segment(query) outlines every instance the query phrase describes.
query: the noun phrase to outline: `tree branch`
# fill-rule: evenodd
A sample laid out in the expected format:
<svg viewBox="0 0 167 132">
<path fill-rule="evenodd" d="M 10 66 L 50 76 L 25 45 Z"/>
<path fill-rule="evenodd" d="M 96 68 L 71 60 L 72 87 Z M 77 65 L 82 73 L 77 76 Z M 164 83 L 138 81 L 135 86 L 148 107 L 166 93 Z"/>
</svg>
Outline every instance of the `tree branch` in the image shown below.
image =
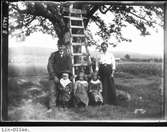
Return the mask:
<svg viewBox="0 0 167 132">
<path fill-rule="evenodd" d="M 149 23 L 149 22 L 162 26 L 154 21 L 149 21 L 147 20 L 143 17 L 141 17 L 136 14 L 132 12 L 129 12 L 129 13 L 142 20 L 148 23 Z"/>
<path fill-rule="evenodd" d="M 143 17 L 141 17 L 134 13 L 129 11 L 129 13 L 140 19 L 144 20 L 144 21 L 148 22 L 148 20 L 147 20 Z"/>
<path fill-rule="evenodd" d="M 93 15 L 99 8 L 99 6 L 95 5 L 97 6 L 95 6 L 88 12 L 86 16 L 88 19 L 85 21 L 85 25 L 83 26 L 87 27 L 89 20 Z"/>
<path fill-rule="evenodd" d="M 96 17 L 94 16 L 91 17 L 92 20 L 93 20 L 98 27 L 100 26 L 100 23 L 98 21 L 96 21 Z M 97 22 L 98 22 L 98 23 Z M 99 24 L 98 23 L 99 23 Z"/>
<path fill-rule="evenodd" d="M 102 5 L 100 9 L 99 7 L 100 12 L 103 14 L 105 14 L 111 9 L 112 5 L 109 6 L 111 7 L 109 7 L 104 11 L 103 12 L 102 7 L 106 7 L 105 8 L 107 7 L 104 5 L 103 6 Z"/>
<path fill-rule="evenodd" d="M 32 16 L 34 17 L 23 26 L 28 26 L 36 17 L 37 16 Z"/>
<path fill-rule="evenodd" d="M 12 8 L 16 10 L 20 14 L 29 14 L 33 16 L 40 16 L 45 18 L 49 20 L 54 26 L 54 28 L 59 37 L 61 36 L 62 32 L 61 32 L 63 29 L 65 25 L 62 19 L 63 18 L 59 13 L 58 15 L 58 10 L 57 8 L 56 10 L 57 4 L 55 8 L 55 3 L 53 7 L 53 4 L 45 3 L 34 2 L 33 5 L 31 2 L 27 2 L 26 4 L 27 8 L 25 10 L 21 10 L 16 6 L 18 5 L 11 5 L 13 6 Z"/>
</svg>

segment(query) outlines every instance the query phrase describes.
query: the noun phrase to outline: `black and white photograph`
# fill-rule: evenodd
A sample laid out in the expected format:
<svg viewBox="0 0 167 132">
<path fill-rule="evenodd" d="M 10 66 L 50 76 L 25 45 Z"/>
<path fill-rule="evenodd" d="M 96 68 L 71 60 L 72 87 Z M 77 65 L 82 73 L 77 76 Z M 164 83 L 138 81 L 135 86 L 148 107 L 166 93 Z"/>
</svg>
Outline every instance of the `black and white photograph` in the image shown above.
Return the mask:
<svg viewBox="0 0 167 132">
<path fill-rule="evenodd" d="M 6 67 L 1 67 L 7 69 L 7 74 L 3 73 L 2 77 L 6 76 L 7 82 L 6 87 L 2 87 L 1 91 L 6 93 L 6 101 L 2 100 L 2 107 L 6 107 L 6 121 L 15 122 L 39 122 L 116 122 L 140 122 L 144 121 L 157 122 L 163 122 L 165 119 L 165 95 L 164 76 L 165 34 L 165 7 L 165 2 L 141 1 L 82 1 L 20 1 L 12 2 L 8 1 L 7 34 L 7 43 L 1 43 L 7 46 L 7 58 L 3 58 L 7 63 Z"/>
</svg>

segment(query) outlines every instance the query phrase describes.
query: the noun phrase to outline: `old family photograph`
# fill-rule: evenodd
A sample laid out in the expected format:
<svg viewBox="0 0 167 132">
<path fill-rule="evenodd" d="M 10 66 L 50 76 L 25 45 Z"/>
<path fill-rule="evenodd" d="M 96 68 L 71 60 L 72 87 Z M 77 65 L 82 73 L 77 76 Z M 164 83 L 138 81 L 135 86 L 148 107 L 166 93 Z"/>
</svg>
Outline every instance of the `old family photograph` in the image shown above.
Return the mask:
<svg viewBox="0 0 167 132">
<path fill-rule="evenodd" d="M 130 120 L 164 120 L 164 114 L 163 66 L 164 44 L 164 6 L 159 4 L 151 4 L 151 2 L 144 5 L 139 2 L 139 5 L 127 4 L 124 2 L 117 3 L 107 2 L 77 2 L 27 1 L 22 2 L 8 2 L 8 27 L 9 31 L 8 42 L 8 103 L 8 121 L 95 121 Z"/>
</svg>

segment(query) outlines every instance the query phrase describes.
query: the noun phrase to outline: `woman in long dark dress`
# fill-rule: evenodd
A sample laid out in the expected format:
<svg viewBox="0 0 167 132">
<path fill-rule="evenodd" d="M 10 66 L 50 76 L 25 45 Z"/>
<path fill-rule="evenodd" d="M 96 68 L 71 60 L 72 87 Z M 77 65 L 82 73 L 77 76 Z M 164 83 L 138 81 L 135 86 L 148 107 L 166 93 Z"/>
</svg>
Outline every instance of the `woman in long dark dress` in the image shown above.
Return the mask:
<svg viewBox="0 0 167 132">
<path fill-rule="evenodd" d="M 102 96 L 103 94 L 104 104 L 113 104 L 113 105 L 117 104 L 116 95 L 116 90 L 114 82 L 114 74 L 116 66 L 115 65 L 115 59 L 112 53 L 110 52 L 108 52 L 107 47 L 108 49 L 108 44 L 104 42 L 101 45 L 102 53 L 100 54 L 99 67 L 99 75 L 101 79 L 103 87 Z"/>
</svg>

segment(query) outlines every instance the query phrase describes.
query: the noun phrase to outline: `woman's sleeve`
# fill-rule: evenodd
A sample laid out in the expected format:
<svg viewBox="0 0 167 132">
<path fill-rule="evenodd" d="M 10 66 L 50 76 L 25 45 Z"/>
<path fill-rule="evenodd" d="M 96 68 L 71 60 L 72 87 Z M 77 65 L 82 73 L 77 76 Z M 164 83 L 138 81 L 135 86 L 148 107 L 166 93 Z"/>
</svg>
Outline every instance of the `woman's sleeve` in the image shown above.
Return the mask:
<svg viewBox="0 0 167 132">
<path fill-rule="evenodd" d="M 100 91 L 101 93 L 103 89 L 102 84 L 100 81 Z"/>
<path fill-rule="evenodd" d="M 94 70 L 98 71 L 99 69 L 99 65 L 101 62 L 100 63 L 101 58 L 100 60 L 101 56 L 96 56 L 95 61 L 95 67 L 96 69 Z"/>
<path fill-rule="evenodd" d="M 111 57 L 112 61 L 112 69 L 115 70 L 116 68 L 116 64 L 114 55 L 112 53 Z"/>
</svg>

